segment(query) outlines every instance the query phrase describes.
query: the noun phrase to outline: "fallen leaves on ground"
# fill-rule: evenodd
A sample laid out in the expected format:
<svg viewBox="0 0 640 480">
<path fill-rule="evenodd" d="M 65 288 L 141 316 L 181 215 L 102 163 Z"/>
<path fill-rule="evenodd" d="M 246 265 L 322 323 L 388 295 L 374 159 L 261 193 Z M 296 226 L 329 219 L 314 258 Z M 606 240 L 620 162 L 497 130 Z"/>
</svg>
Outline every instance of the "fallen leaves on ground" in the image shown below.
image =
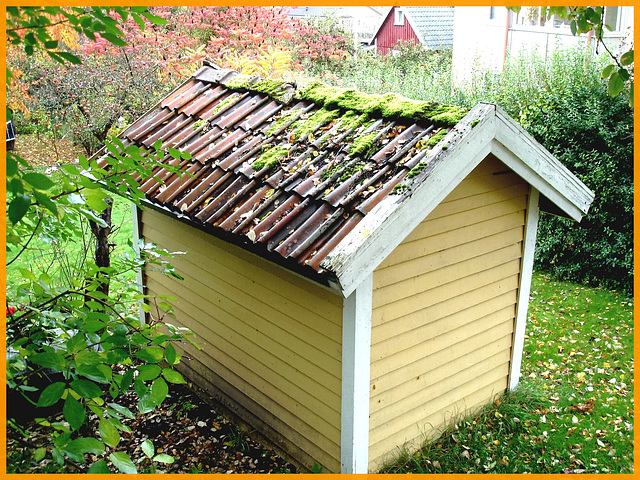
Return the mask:
<svg viewBox="0 0 640 480">
<path fill-rule="evenodd" d="M 39 134 L 20 134 L 16 137 L 14 153 L 28 161 L 31 166 L 51 166 L 57 164 L 77 163 L 79 156 L 85 153 L 83 149 L 73 144 L 69 139 L 54 139 L 51 135 Z"/>
</svg>

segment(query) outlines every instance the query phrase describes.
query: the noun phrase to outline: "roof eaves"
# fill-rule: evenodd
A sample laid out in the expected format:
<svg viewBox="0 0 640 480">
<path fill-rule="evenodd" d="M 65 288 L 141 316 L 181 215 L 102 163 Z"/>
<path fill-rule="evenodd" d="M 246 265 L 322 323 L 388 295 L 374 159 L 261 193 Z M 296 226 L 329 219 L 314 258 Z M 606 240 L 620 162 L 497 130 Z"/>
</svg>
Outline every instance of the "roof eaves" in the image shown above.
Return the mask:
<svg viewBox="0 0 640 480">
<path fill-rule="evenodd" d="M 490 144 L 495 135 L 494 105 L 480 104 L 470 111 L 428 154 L 423 162 L 424 170 L 414 178 L 412 183 L 408 184 L 401 195 L 390 195 L 377 205 L 336 247 L 324 260 L 321 265 L 325 270 L 333 272 L 340 286 L 343 296 L 348 297 L 358 286 L 404 239 L 459 183 L 476 166 L 483 160 L 490 151 Z"/>
</svg>

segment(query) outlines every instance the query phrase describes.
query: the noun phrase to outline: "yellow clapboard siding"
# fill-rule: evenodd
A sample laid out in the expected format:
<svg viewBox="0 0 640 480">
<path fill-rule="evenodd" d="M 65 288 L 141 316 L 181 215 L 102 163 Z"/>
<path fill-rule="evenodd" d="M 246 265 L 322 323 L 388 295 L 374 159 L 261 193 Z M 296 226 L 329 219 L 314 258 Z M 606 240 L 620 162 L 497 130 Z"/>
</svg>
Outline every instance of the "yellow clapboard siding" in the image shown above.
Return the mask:
<svg viewBox="0 0 640 480">
<path fill-rule="evenodd" d="M 467 346 L 462 343 L 456 346 L 455 356 L 451 356 L 449 350 L 442 350 L 419 361 L 409 366 L 406 371 L 395 370 L 386 375 L 373 379 L 371 383 L 375 385 L 377 389 L 371 391 L 370 401 L 372 414 L 392 403 L 403 398 L 408 394 L 413 394 L 448 377 L 451 373 L 468 367 L 477 363 L 478 359 L 487 358 L 503 352 L 510 357 L 512 339 L 510 333 L 499 339 L 491 338 L 486 345 L 467 342 L 472 346 Z M 446 369 L 440 367 L 446 364 Z"/>
<path fill-rule="evenodd" d="M 323 335 L 317 339 L 320 343 L 319 347 L 327 352 L 334 353 L 335 358 L 340 358 L 341 330 L 340 326 L 306 307 L 302 307 L 296 303 L 290 301 L 284 292 L 277 293 L 265 288 L 255 280 L 251 280 L 234 270 L 218 264 L 196 250 L 191 250 L 187 255 L 175 257 L 171 264 L 175 266 L 182 266 L 185 272 L 190 272 L 194 278 L 201 282 L 203 275 L 207 279 L 206 283 L 210 289 L 224 297 L 233 298 L 237 303 L 261 312 L 266 309 L 270 312 L 269 316 L 276 321 L 282 315 L 289 319 L 297 318 L 305 320 L 300 325 L 300 329 L 292 332 L 302 338 L 318 337 L 311 330 Z M 178 249 L 187 247 L 151 228 L 147 228 L 148 240 L 163 245 L 169 245 Z M 329 316 L 341 315 L 341 311 L 331 309 Z M 325 342 L 323 337 L 327 338 L 330 342 Z M 264 299 L 270 300 L 265 303 Z M 204 266 L 208 267 L 205 271 Z"/>
<path fill-rule="evenodd" d="M 484 221 L 519 212 L 522 216 L 522 221 L 524 225 L 524 212 L 526 208 L 526 197 L 517 197 L 509 200 L 486 204 L 482 203 L 476 208 L 466 210 L 450 214 L 446 216 L 437 218 L 425 220 L 420 224 L 406 237 L 405 242 L 410 242 L 454 230 L 458 228 L 477 224 Z M 477 230 L 475 236 L 479 236 Z"/>
<path fill-rule="evenodd" d="M 476 405 L 482 398 L 485 402 L 505 391 L 507 382 L 504 372 L 505 367 L 501 365 L 493 370 L 488 371 L 466 383 L 458 386 L 451 390 L 446 391 L 432 402 L 427 403 L 419 409 L 423 413 L 415 412 L 406 418 L 400 417 L 392 423 L 382 425 L 370 431 L 370 457 L 374 458 L 381 453 L 380 449 L 388 451 L 420 436 L 424 437 L 441 429 L 452 419 L 462 417 L 470 405 Z"/>
<path fill-rule="evenodd" d="M 411 242 L 403 242 L 380 264 L 379 269 L 383 269 L 398 264 L 410 261 L 415 258 L 422 257 L 435 253 L 443 249 L 465 244 L 479 237 L 489 237 L 517 228 L 523 228 L 523 213 L 515 212 L 508 215 L 490 219 L 473 225 L 465 226 L 424 239 L 417 239 Z"/>
<path fill-rule="evenodd" d="M 430 288 L 432 289 L 455 281 L 461 278 L 484 272 L 492 268 L 515 261 L 519 265 L 523 247 L 518 242 L 504 247 L 498 248 L 482 255 L 476 256 L 459 262 L 442 265 L 439 269 L 426 272 L 374 290 L 373 308 L 396 302 L 408 297 L 412 297 L 421 293 Z"/>
<path fill-rule="evenodd" d="M 238 347 L 245 349 L 245 355 L 257 358 L 256 369 L 263 365 L 289 381 L 295 381 L 298 386 L 304 387 L 311 396 L 322 386 L 329 394 L 325 395 L 325 402 L 331 399 L 328 404 L 338 415 L 340 410 L 340 398 L 338 393 L 341 389 L 340 372 L 340 364 L 332 373 L 313 363 L 299 352 L 291 350 L 288 346 L 291 342 L 285 337 L 279 339 L 275 336 L 270 338 L 263 334 L 254 334 L 268 329 L 268 322 L 260 322 L 261 329 L 257 329 L 236 318 L 229 316 L 205 299 L 196 295 L 185 286 L 173 284 L 174 295 L 178 295 L 181 300 L 176 306 L 176 308 L 206 329 L 206 341 L 213 346 L 222 349 L 229 343 L 234 349 Z M 161 288 L 166 288 L 170 285 L 162 279 L 149 276 L 149 287 L 155 287 L 158 281 L 157 291 Z M 220 338 L 215 342 L 211 341 L 210 334 Z M 192 328 L 196 334 L 196 323 Z M 196 319 L 208 319 L 206 321 Z M 279 348 L 273 348 L 274 344 Z"/>
<path fill-rule="evenodd" d="M 372 344 L 371 361 L 374 362 L 379 359 L 419 344 L 422 342 L 470 324 L 478 319 L 510 307 L 512 315 L 515 311 L 514 305 L 517 298 L 517 290 L 513 290 L 487 299 L 477 295 L 471 298 L 477 298 L 483 300 L 479 303 L 470 305 L 463 298 L 457 297 L 413 313 L 402 319 L 402 329 L 391 329 L 389 321 L 380 327 L 385 329 L 385 333 L 378 333 L 378 325 L 373 326 L 372 337 L 377 340 Z"/>
<path fill-rule="evenodd" d="M 370 414 L 370 426 L 372 434 L 378 428 L 390 423 L 394 423 L 394 427 L 402 426 L 402 422 L 393 422 L 397 418 L 405 417 L 407 422 L 411 422 L 415 419 L 423 418 L 423 412 L 434 411 L 433 406 L 440 396 L 449 390 L 472 381 L 488 371 L 500 370 L 504 376 L 508 375 L 508 366 L 510 359 L 510 349 L 508 348 L 491 357 L 477 358 L 475 362 L 467 363 L 462 369 L 454 369 L 455 362 L 448 363 L 446 368 L 451 368 L 449 375 L 443 376 L 436 382 L 426 385 L 419 389 L 413 389 L 406 391 L 394 401 Z M 425 403 L 425 398 L 430 399 Z"/>
<path fill-rule="evenodd" d="M 520 263 L 518 258 L 506 263 L 484 270 L 437 287 L 433 289 L 420 292 L 410 297 L 403 298 L 398 301 L 383 304 L 374 309 L 373 313 L 376 325 L 399 318 L 420 310 L 422 306 L 433 305 L 439 303 L 474 290 L 478 290 L 484 285 L 491 285 L 506 292 L 513 289 L 499 281 L 507 278 L 511 278 L 518 275 Z M 373 300 L 375 304 L 378 290 L 374 292 Z"/>
<path fill-rule="evenodd" d="M 373 472 L 377 471 L 387 462 L 393 460 L 400 451 L 399 447 L 403 446 L 413 453 L 426 439 L 434 440 L 453 420 L 473 413 L 503 392 L 507 384 L 506 379 L 499 379 L 491 384 L 466 397 L 453 402 L 448 406 L 429 416 L 419 423 L 410 427 L 405 430 L 371 445 L 369 452 L 369 471 Z"/>
<path fill-rule="evenodd" d="M 455 199 L 446 199 L 435 208 L 433 212 L 429 214 L 429 220 L 432 220 L 450 215 L 462 211 L 474 209 L 483 205 L 487 205 L 514 200 L 519 203 L 519 198 L 523 196 L 523 192 L 527 191 L 527 184 L 516 184 L 514 185 L 509 185 L 505 187 L 490 191 L 490 195 L 483 193 L 467 196 Z"/>
<path fill-rule="evenodd" d="M 376 269 L 374 277 L 374 290 L 403 281 L 409 278 L 413 278 L 426 273 L 435 271 L 441 268 L 495 251 L 497 245 L 507 246 L 520 244 L 522 240 L 522 226 L 518 226 L 494 235 L 489 235 L 484 238 L 477 238 L 461 245 L 453 245 L 449 248 L 423 256 L 418 256 L 412 260 L 387 267 Z"/>
<path fill-rule="evenodd" d="M 249 409 L 253 405 L 259 405 L 261 410 L 267 405 L 269 409 L 265 414 L 271 423 L 275 423 L 272 418 L 277 418 L 280 427 L 279 433 L 290 440 L 292 444 L 306 448 L 313 453 L 316 460 L 326 465 L 335 465 L 340 457 L 339 446 L 334 442 L 319 434 L 316 427 L 300 420 L 296 417 L 290 417 L 287 411 L 274 402 L 262 391 L 254 389 L 247 390 L 242 388 L 246 383 L 247 378 L 233 370 L 228 369 L 225 365 L 214 360 L 209 363 L 202 363 L 196 359 L 197 351 L 188 346 L 187 353 L 194 359 L 186 363 L 181 361 L 181 370 L 185 370 L 184 366 L 216 384 L 214 377 L 218 377 L 233 387 L 234 393 L 228 388 L 224 393 L 233 401 Z"/>
<path fill-rule="evenodd" d="M 297 313 L 292 311 L 289 317 L 276 310 L 263 300 L 254 298 L 244 290 L 236 288 L 226 281 L 218 278 L 196 265 L 188 263 L 185 259 L 175 259 L 173 263 L 185 276 L 183 283 L 188 286 L 187 295 L 190 291 L 205 292 L 202 296 L 239 320 L 246 323 L 257 332 L 258 326 L 262 326 L 261 330 L 263 335 L 271 336 L 275 335 L 291 344 L 299 353 L 320 365 L 324 366 L 330 371 L 340 371 L 341 351 L 340 344 L 319 334 L 308 327 L 304 322 L 306 312 Z M 325 332 L 332 333 L 334 338 L 339 337 L 341 333 L 338 327 L 331 323 L 326 326 Z"/>
<path fill-rule="evenodd" d="M 228 341 L 223 337 L 207 330 L 183 310 L 176 309 L 177 316 L 185 321 L 179 324 L 190 327 L 200 339 L 206 339 L 208 349 L 198 350 L 188 345 L 182 346 L 191 358 L 190 362 L 196 360 L 210 367 L 215 372 L 220 374 L 218 367 L 222 365 L 242 380 L 233 385 L 252 399 L 259 393 L 270 399 L 268 409 L 278 409 L 284 413 L 282 418 L 286 422 L 296 423 L 300 421 L 313 426 L 315 435 L 327 438 L 335 443 L 339 443 L 340 434 L 336 425 L 341 415 L 321 402 L 319 393 L 324 387 L 315 383 L 315 396 L 304 391 L 294 383 L 296 379 L 289 379 L 284 372 L 274 372 L 264 366 L 263 361 L 255 357 L 265 356 L 254 346 L 250 356 L 242 342 L 235 344 Z M 313 380 L 301 378 L 301 381 L 314 383 Z M 273 378 L 277 378 L 277 385 L 274 384 Z"/>
<path fill-rule="evenodd" d="M 263 425 L 275 423 L 283 427 L 277 431 L 289 440 L 294 450 L 307 449 L 330 471 L 340 471 L 341 349 L 342 298 L 326 289 L 305 280 L 277 266 L 193 228 L 150 210 L 142 214 L 144 239 L 172 251 L 188 251 L 187 255 L 174 258 L 171 262 L 185 278 L 185 282 L 176 282 L 151 271 L 147 272 L 148 283 L 153 292 L 168 293 L 178 298 L 176 309 L 177 322 L 192 328 L 205 348 L 201 351 L 185 346 L 192 360 L 183 360 L 194 366 L 200 361 L 199 374 L 222 383 L 216 387 L 240 405 L 259 405 Z"/>
<path fill-rule="evenodd" d="M 256 266 L 261 272 L 260 277 L 255 279 L 275 293 L 288 291 L 292 301 L 304 307 L 317 306 L 324 308 L 323 301 L 332 304 L 341 311 L 342 307 L 342 299 L 336 294 L 324 288 L 314 284 L 279 266 L 213 236 L 181 222 L 177 222 L 168 216 L 146 208 L 142 216 L 144 224 L 153 225 L 157 231 L 164 232 L 177 240 L 188 240 L 191 248 L 211 256 L 210 260 L 225 266 L 233 270 L 238 268 L 242 271 L 252 271 Z M 218 250 L 228 255 L 212 255 Z M 238 261 L 246 265 L 238 265 Z"/>
<path fill-rule="evenodd" d="M 513 333 L 513 319 L 508 317 L 509 313 L 487 317 L 487 327 L 482 329 L 482 318 L 468 326 L 469 332 L 468 336 L 463 332 L 452 331 L 422 345 L 418 345 L 372 363 L 371 367 L 372 381 L 377 385 L 376 389 L 381 394 L 399 386 L 402 382 L 436 368 L 448 368 L 447 364 L 448 360 L 464 355 L 493 341 Z"/>
</svg>

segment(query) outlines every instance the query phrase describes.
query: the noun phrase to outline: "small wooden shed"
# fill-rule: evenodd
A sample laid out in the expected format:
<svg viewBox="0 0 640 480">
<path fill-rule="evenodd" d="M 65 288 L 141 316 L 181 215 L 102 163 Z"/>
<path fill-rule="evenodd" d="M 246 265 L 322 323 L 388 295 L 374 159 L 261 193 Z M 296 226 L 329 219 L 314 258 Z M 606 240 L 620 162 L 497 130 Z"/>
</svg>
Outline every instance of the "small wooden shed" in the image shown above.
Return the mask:
<svg viewBox="0 0 640 480">
<path fill-rule="evenodd" d="M 207 64 L 122 134 L 123 141 L 151 149 L 155 141 L 191 154 L 191 158 L 172 162 L 185 174 L 179 175 L 160 168 L 142 187 L 149 207 L 136 212 L 137 236 L 172 251 L 189 252 L 172 261 L 185 281 L 178 281 L 152 271 L 143 272 L 144 288 L 150 293 L 174 295 L 177 322 L 195 331 L 201 351 L 186 346 L 181 368 L 186 376 L 301 463 L 310 467 L 316 462 L 326 472 L 360 473 L 377 470 L 402 445 L 416 446 L 456 416 L 479 407 L 518 383 L 539 209 L 579 221 L 591 204 L 594 194 L 496 105 L 482 103 L 469 111 L 434 103 L 416 102 L 393 95 L 377 96 L 315 84 L 303 87 L 245 76 Z"/>
</svg>

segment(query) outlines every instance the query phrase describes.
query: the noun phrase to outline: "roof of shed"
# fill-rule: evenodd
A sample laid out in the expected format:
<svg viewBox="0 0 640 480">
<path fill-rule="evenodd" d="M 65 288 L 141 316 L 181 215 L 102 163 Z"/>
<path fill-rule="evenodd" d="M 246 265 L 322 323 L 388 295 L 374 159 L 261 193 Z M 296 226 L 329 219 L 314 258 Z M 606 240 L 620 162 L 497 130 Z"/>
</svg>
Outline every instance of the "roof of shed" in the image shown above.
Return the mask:
<svg viewBox="0 0 640 480">
<path fill-rule="evenodd" d="M 245 76 L 207 64 L 120 135 L 126 145 L 133 144 L 152 150 L 160 138 L 163 149 L 175 148 L 192 155 L 188 160 L 170 160 L 179 173 L 160 167 L 140 186 L 150 203 L 187 222 L 314 279 L 334 285 L 347 296 L 370 266 L 347 274 L 349 260 L 369 251 L 378 256 L 403 239 L 400 235 L 376 249 L 368 246 L 377 231 L 408 200 L 426 188 L 433 201 L 440 201 L 470 161 L 478 163 L 481 157 L 454 162 L 456 173 L 442 167 L 449 157 L 456 158 L 456 150 L 467 151 L 468 147 L 453 148 L 472 141 L 472 131 L 483 131 L 494 105 L 483 104 L 471 111 L 427 102 L 416 102 L 393 95 L 376 96 L 314 84 L 300 90 L 289 84 Z M 418 222 L 433 208 L 425 204 L 407 214 Z M 440 176 L 451 176 L 444 186 Z M 554 169 L 547 177 L 557 175 Z"/>
</svg>

